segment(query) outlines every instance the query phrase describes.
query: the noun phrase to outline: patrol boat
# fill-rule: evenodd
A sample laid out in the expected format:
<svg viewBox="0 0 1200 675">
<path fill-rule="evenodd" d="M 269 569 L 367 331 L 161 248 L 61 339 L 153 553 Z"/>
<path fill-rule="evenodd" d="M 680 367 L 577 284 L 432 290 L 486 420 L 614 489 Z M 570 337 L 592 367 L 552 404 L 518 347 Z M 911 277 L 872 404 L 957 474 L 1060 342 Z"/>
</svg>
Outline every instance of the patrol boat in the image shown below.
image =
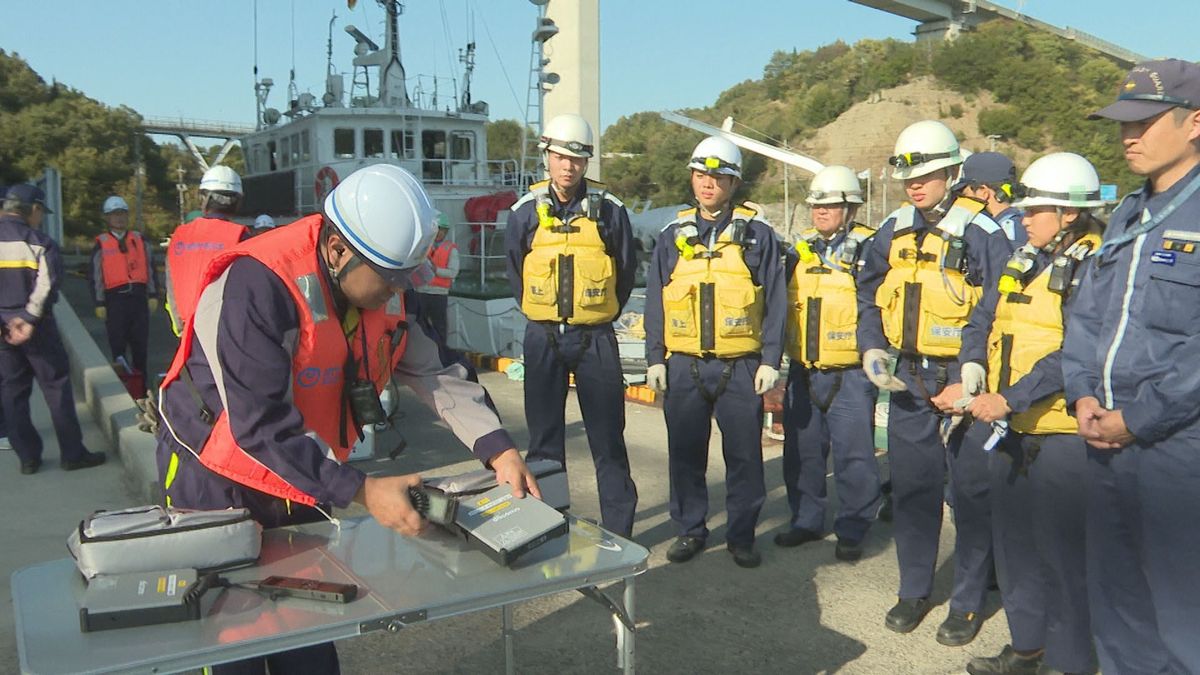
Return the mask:
<svg viewBox="0 0 1200 675">
<path fill-rule="evenodd" d="M 420 75 L 409 78 L 401 61 L 399 19 L 404 5 L 396 0 L 376 0 L 386 13 L 386 33 L 382 47 L 351 24 L 343 28 L 355 41 L 352 80 L 347 93 L 344 76 L 333 68 L 334 17 L 330 19 L 325 90 L 320 99 L 289 84 L 286 110 L 266 106 L 273 81 L 267 77 L 256 82 L 256 130 L 240 139 L 245 163 L 243 212 L 272 215 L 282 223 L 319 210 L 326 194 L 343 178 L 363 166 L 378 163 L 398 164 L 421 179 L 436 207 L 450 220 L 452 240 L 459 245 L 462 268 L 450 298 L 448 342 L 456 349 L 511 356 L 523 333 L 524 319 L 513 300 L 504 269 L 503 228 L 509 205 L 529 180 L 522 178 L 517 159 L 487 160 L 488 103 L 473 100 L 470 90 L 476 47 L 472 41 L 459 53 L 464 69 L 461 85 L 453 79 Z"/>
</svg>

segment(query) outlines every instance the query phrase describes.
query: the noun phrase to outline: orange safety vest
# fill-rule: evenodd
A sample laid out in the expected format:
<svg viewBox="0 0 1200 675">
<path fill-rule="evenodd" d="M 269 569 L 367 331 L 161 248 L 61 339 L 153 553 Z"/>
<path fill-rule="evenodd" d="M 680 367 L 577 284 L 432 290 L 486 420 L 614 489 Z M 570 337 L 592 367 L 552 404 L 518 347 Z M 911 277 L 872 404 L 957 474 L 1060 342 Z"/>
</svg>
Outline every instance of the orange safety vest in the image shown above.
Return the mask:
<svg viewBox="0 0 1200 675">
<path fill-rule="evenodd" d="M 106 290 L 124 287 L 132 283 L 147 284 L 149 277 L 148 264 L 144 240 L 138 232 L 127 232 L 124 237 L 125 244 L 123 252 L 120 241 L 108 231 L 97 236 L 96 240 L 100 248 L 102 277 Z"/>
<path fill-rule="evenodd" d="M 193 315 L 203 286 L 201 282 L 205 269 L 211 261 L 224 251 L 232 248 L 247 236 L 248 230 L 245 226 L 217 218 L 202 217 L 181 225 L 176 229 L 169 242 L 166 262 L 168 287 L 168 309 L 177 327 L 181 328 Z"/>
<path fill-rule="evenodd" d="M 323 220 L 319 213 L 246 241 L 215 258 L 203 275 L 201 290 L 219 278 L 234 261 L 244 256 L 258 260 L 281 279 L 295 302 L 300 326 L 292 364 L 292 402 L 303 416 L 305 427 L 329 447 L 337 461 L 344 463 L 359 435 L 348 406 L 343 386 L 349 354 L 355 363 L 363 362 L 363 348 L 366 344 L 366 368 L 357 368 L 359 378 L 369 373 L 377 392 L 382 392 L 405 349 L 407 338 L 403 297 L 395 294 L 383 309 L 361 311 L 353 333 L 347 336 L 334 309 L 335 305 L 316 252 Z M 228 411 L 220 412 L 202 448 L 193 450 L 208 469 L 233 481 L 281 498 L 313 507 L 317 500 L 290 484 L 238 446 L 229 426 Z M 178 379 L 190 355 L 194 326 L 188 321 L 174 361 L 162 385 L 162 390 Z"/>
<path fill-rule="evenodd" d="M 458 248 L 454 242 L 446 239 L 439 243 L 435 243 L 431 249 L 429 254 L 429 258 L 436 271 L 447 268 L 452 252 Z M 427 285 L 444 288 L 450 288 L 453 282 L 452 278 L 437 276 L 435 275 Z"/>
</svg>

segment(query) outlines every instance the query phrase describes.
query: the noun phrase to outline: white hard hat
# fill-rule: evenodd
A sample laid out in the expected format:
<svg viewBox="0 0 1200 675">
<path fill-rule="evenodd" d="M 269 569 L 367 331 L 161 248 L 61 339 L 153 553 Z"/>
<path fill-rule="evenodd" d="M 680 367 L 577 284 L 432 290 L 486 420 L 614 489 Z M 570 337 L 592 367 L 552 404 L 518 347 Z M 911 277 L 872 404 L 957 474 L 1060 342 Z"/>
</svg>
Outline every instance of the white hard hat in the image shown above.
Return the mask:
<svg viewBox="0 0 1200 675">
<path fill-rule="evenodd" d="M 233 193 L 239 195 L 243 194 L 241 177 L 232 169 L 223 165 L 217 165 L 210 168 L 203 174 L 199 187 L 200 191 Z"/>
<path fill-rule="evenodd" d="M 957 139 L 952 131 L 939 121 L 925 120 L 913 124 L 905 128 L 898 137 L 894 149 L 894 154 L 888 161 L 894 167 L 892 177 L 898 179 L 907 179 L 925 175 L 940 169 L 957 165 L 963 163 L 963 156 Z"/>
<path fill-rule="evenodd" d="M 1015 200 L 1013 206 L 1021 209 L 1035 206 L 1056 206 L 1086 208 L 1103 206 L 1105 202 L 1100 196 L 1100 180 L 1095 168 L 1088 160 L 1078 154 L 1058 151 L 1035 160 L 1022 175 L 1020 182 L 1014 189 Z"/>
<path fill-rule="evenodd" d="M 262 214 L 257 216 L 254 222 L 254 229 L 272 229 L 277 226 L 274 220 L 269 214 Z"/>
<path fill-rule="evenodd" d="M 593 132 L 587 121 L 581 115 L 568 113 L 555 116 L 545 126 L 537 148 L 542 151 L 550 150 L 562 155 L 576 157 L 589 158 L 593 156 Z"/>
<path fill-rule="evenodd" d="M 851 204 L 863 204 L 861 185 L 854 171 L 846 166 L 830 165 L 815 174 L 810 184 L 809 191 L 806 201 L 809 205 L 850 203 Z"/>
<path fill-rule="evenodd" d="M 718 175 L 730 175 L 740 179 L 742 175 L 742 156 L 740 148 L 722 136 L 710 136 L 701 141 L 695 148 L 689 161 L 688 168 L 709 174 Z"/>
<path fill-rule="evenodd" d="M 130 211 L 128 204 L 122 197 L 115 195 L 107 197 L 102 206 L 102 212 L 105 216 L 110 213 L 123 211 L 126 212 Z"/>
<path fill-rule="evenodd" d="M 425 261 L 436 232 L 437 212 L 422 185 L 411 173 L 397 166 L 386 164 L 375 164 L 358 170 L 346 177 L 329 193 L 324 202 L 324 214 L 363 260 L 392 285 L 405 285 L 411 271 Z"/>
</svg>

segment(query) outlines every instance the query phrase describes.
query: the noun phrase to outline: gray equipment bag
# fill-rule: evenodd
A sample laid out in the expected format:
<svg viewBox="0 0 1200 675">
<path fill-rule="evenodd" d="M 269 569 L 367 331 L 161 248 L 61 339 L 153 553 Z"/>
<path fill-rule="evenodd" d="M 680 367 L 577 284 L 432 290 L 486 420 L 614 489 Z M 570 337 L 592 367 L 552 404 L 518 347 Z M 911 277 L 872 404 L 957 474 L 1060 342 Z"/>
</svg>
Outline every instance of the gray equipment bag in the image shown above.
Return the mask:
<svg viewBox="0 0 1200 675">
<path fill-rule="evenodd" d="M 527 466 L 534 475 L 542 495 L 542 501 L 553 508 L 560 511 L 568 509 L 570 505 L 570 495 L 566 472 L 562 464 L 552 460 L 543 459 L 529 462 Z M 423 482 L 426 486 L 435 488 L 450 496 L 460 497 L 484 493 L 497 486 L 494 470 L 482 469 L 452 476 L 424 478 Z"/>
<path fill-rule="evenodd" d="M 110 511 L 97 511 L 81 522 L 68 538 L 68 547 L 82 574 L 89 580 L 99 574 L 107 575 L 184 568 L 203 570 L 225 569 L 250 564 L 257 560 L 261 548 L 262 526 L 252 519 L 247 509 L 195 510 L 169 508 L 153 505 Z"/>
</svg>

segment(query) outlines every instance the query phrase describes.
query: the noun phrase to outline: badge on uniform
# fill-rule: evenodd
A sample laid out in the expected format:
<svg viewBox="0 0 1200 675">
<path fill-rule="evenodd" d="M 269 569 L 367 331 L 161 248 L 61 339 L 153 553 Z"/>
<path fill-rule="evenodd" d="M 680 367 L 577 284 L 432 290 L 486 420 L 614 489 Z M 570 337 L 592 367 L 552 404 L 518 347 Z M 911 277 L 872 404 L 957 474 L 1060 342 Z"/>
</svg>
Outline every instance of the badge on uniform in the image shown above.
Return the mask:
<svg viewBox="0 0 1200 675">
<path fill-rule="evenodd" d="M 1174 265 L 1176 261 L 1176 253 L 1170 251 L 1156 250 L 1151 254 L 1151 262 L 1157 264 L 1162 264 L 1170 266 Z"/>
</svg>

